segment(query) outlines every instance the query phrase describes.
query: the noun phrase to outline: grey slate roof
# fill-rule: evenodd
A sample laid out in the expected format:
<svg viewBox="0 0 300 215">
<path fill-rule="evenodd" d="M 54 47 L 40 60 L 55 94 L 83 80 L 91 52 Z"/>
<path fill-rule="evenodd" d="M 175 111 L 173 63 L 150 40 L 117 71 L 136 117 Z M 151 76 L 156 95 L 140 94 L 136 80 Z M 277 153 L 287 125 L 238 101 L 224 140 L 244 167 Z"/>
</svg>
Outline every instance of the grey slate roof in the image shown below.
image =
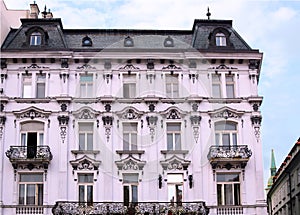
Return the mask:
<svg viewBox="0 0 300 215">
<path fill-rule="evenodd" d="M 232 27 L 232 22 L 227 20 L 195 20 L 192 30 L 138 30 L 116 29 L 63 29 L 61 19 L 52 18 L 50 19 L 21 19 L 23 25 L 18 29 L 12 29 L 1 47 L 2 51 L 7 50 L 52 50 L 86 50 L 90 51 L 97 50 L 101 50 L 106 48 L 139 49 L 183 49 L 194 48 L 199 50 L 214 51 L 219 51 L 218 48 L 220 48 L 224 51 L 253 51 L 243 39 L 238 34 Z M 28 38 L 26 31 L 35 26 L 39 26 L 45 30 L 49 37 L 48 44 L 41 47 L 30 47 L 26 41 Z M 222 47 L 212 47 L 209 44 L 209 37 L 215 28 L 225 28 L 230 34 L 229 38 L 232 45 L 230 48 Z M 129 36 L 134 40 L 134 47 L 124 47 L 124 39 Z M 174 41 L 174 47 L 164 47 L 164 41 L 169 35 Z M 82 39 L 87 36 L 92 39 L 93 46 L 82 46 Z"/>
</svg>

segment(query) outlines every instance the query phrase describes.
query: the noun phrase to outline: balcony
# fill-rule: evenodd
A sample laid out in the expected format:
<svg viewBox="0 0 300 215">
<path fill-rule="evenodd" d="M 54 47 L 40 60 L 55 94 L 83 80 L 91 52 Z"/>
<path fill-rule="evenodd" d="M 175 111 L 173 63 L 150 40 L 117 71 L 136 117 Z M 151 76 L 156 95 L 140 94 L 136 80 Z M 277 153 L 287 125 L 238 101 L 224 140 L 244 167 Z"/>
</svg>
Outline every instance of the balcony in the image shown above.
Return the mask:
<svg viewBox="0 0 300 215">
<path fill-rule="evenodd" d="M 241 206 L 219 206 L 217 209 L 217 215 L 242 215 L 244 214 L 243 209 L 243 207 Z"/>
<path fill-rule="evenodd" d="M 48 165 L 52 159 L 52 154 L 49 146 L 38 146 L 34 147 L 24 146 L 11 146 L 9 150 L 6 153 L 6 155 L 9 159 L 15 169 L 17 169 L 19 165 L 25 165 L 28 169 L 32 169 L 35 167 L 39 167 L 42 165 L 43 168 L 46 169 L 48 168 Z"/>
<path fill-rule="evenodd" d="M 132 203 L 128 206 L 124 206 L 124 203 L 120 202 L 96 202 L 90 203 L 70 202 L 66 202 L 60 201 L 55 204 L 52 210 L 53 215 L 57 215 L 66 214 L 70 215 L 85 214 L 127 214 L 131 215 L 138 214 L 189 214 L 209 215 L 209 209 L 206 207 L 204 202 L 183 202 L 179 204 L 172 203 L 168 202 L 146 202 Z"/>
<path fill-rule="evenodd" d="M 236 168 L 240 168 L 244 169 L 248 161 L 252 154 L 251 150 L 250 149 L 249 150 L 247 145 L 239 145 L 235 146 L 211 146 L 207 157 L 211 164 L 213 168 L 213 169 L 220 168 L 225 168 L 229 170 L 233 167 Z"/>
</svg>

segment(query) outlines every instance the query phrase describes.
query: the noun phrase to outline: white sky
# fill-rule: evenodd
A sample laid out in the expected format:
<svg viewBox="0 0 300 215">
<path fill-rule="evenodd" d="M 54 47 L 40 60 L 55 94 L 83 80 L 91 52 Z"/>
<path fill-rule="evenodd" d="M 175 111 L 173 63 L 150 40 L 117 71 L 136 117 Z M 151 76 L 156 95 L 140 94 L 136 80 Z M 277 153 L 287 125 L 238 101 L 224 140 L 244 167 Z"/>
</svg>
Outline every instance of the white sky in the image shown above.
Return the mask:
<svg viewBox="0 0 300 215">
<path fill-rule="evenodd" d="M 270 159 L 271 148 L 275 150 L 277 168 L 287 155 L 293 145 L 300 136 L 300 107 L 299 103 L 300 93 L 300 71 L 299 67 L 300 53 L 300 1 L 296 0 L 292 1 L 240 0 L 126 0 L 35 0 L 42 12 L 45 5 L 53 12 L 55 18 L 62 18 L 64 28 L 88 28 L 165 29 L 184 29 L 191 30 L 195 19 L 205 19 L 208 5 L 211 13 L 211 19 L 228 19 L 233 20 L 233 27 L 245 40 L 252 48 L 257 49 L 264 53 L 264 56 L 259 86 L 259 94 L 265 97 L 261 108 L 263 119 L 261 134 L 262 138 L 265 179 L 269 177 Z M 8 9 L 29 9 L 29 5 L 34 0 L 5 0 Z"/>
</svg>

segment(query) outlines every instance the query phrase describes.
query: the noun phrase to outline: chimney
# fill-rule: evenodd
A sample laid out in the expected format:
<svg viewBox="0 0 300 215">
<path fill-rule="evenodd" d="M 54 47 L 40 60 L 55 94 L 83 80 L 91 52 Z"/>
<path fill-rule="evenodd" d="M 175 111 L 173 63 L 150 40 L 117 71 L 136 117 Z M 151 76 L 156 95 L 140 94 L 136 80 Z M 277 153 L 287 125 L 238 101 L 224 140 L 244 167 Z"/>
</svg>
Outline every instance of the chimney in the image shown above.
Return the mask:
<svg viewBox="0 0 300 215">
<path fill-rule="evenodd" d="M 34 3 L 32 4 L 30 4 L 30 18 L 35 19 L 37 19 L 39 15 L 39 11 L 40 13 L 38 6 L 34 0 Z"/>
</svg>

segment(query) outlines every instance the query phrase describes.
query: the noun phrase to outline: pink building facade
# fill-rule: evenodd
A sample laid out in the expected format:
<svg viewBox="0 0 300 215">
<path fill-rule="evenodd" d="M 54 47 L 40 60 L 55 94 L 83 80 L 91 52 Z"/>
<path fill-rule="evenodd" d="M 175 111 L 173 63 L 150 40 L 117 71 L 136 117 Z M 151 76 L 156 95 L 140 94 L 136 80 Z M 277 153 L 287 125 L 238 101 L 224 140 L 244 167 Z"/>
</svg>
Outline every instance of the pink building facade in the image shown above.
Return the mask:
<svg viewBox="0 0 300 215">
<path fill-rule="evenodd" d="M 21 19 L 21 28 L 11 30 L 2 46 L 1 70 L 0 159 L 0 214 L 102 214 L 106 213 L 179 214 L 266 214 L 266 207 L 263 184 L 262 145 L 260 138 L 260 125 L 262 117 L 260 111 L 262 100 L 257 91 L 262 61 L 262 53 L 250 47 L 234 29 L 230 20 L 195 20 L 192 30 L 128 30 L 96 29 L 86 30 L 64 29 L 61 20 L 44 14 L 44 18 Z"/>
</svg>

